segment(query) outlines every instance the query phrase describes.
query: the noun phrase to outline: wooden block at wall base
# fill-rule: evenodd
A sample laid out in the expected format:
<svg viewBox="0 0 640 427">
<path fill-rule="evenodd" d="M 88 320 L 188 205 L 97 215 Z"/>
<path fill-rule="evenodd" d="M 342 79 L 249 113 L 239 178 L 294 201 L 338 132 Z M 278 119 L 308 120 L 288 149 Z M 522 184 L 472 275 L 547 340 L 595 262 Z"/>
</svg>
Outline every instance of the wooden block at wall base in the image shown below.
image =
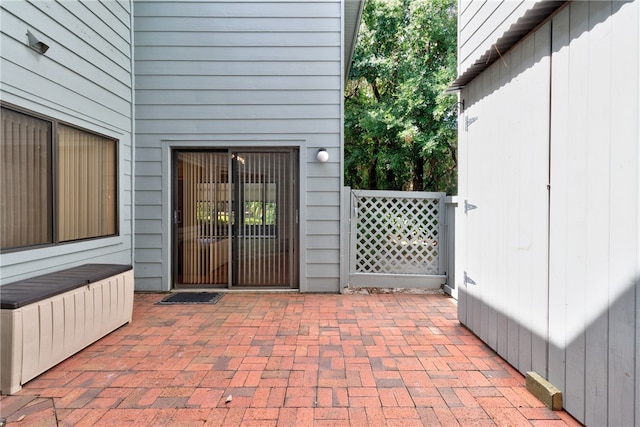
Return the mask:
<svg viewBox="0 0 640 427">
<path fill-rule="evenodd" d="M 541 376 L 535 372 L 526 372 L 526 388 L 533 394 L 551 410 L 562 410 L 562 392 Z"/>
</svg>

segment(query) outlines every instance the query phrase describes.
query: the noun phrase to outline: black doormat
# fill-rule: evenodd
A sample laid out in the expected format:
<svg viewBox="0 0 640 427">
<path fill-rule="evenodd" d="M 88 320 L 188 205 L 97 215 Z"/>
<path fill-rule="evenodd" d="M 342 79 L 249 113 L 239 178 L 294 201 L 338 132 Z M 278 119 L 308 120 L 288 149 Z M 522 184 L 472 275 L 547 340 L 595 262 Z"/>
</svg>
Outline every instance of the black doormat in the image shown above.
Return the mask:
<svg viewBox="0 0 640 427">
<path fill-rule="evenodd" d="M 156 304 L 216 304 L 222 297 L 224 293 L 208 292 L 180 292 L 176 293 L 173 293 Z"/>
</svg>

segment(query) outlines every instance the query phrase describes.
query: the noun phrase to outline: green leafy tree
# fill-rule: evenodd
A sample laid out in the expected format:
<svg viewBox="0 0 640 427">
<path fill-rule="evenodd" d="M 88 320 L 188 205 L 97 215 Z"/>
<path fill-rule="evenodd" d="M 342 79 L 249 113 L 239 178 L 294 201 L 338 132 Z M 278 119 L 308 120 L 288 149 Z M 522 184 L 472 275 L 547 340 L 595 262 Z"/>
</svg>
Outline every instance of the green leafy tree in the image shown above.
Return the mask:
<svg viewBox="0 0 640 427">
<path fill-rule="evenodd" d="M 456 194 L 456 156 L 457 100 L 455 96 L 445 94 L 446 87 L 455 79 L 457 30 L 456 0 L 366 0 L 362 22 L 349 78 L 345 92 L 345 168 L 346 184 L 354 188 L 429 191 L 445 191 L 449 194 Z"/>
</svg>

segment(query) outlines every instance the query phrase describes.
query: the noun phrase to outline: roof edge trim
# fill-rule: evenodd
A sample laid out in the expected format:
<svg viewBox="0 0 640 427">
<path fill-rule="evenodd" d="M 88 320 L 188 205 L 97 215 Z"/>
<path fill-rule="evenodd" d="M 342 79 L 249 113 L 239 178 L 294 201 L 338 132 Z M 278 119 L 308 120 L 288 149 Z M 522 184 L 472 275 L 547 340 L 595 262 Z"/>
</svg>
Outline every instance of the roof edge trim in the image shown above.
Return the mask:
<svg viewBox="0 0 640 427">
<path fill-rule="evenodd" d="M 345 82 L 348 78 L 352 62 L 358 38 L 359 29 L 361 22 L 364 6 L 366 0 L 346 0 L 349 1 L 356 1 L 359 3 L 357 8 L 357 12 L 355 17 L 355 21 L 345 24 L 353 26 L 353 36 L 351 39 L 349 44 L 345 46 L 344 58 L 345 62 L 344 67 L 344 71 L 345 73 L 344 78 Z"/>
<path fill-rule="evenodd" d="M 535 29 L 545 22 L 556 12 L 562 7 L 571 2 L 573 0 L 544 0 L 538 2 L 520 18 L 503 34 L 498 38 L 494 44 L 469 67 L 454 80 L 447 89 L 445 93 L 454 93 L 462 89 L 476 77 L 498 60 L 501 55 L 503 55 Z"/>
</svg>

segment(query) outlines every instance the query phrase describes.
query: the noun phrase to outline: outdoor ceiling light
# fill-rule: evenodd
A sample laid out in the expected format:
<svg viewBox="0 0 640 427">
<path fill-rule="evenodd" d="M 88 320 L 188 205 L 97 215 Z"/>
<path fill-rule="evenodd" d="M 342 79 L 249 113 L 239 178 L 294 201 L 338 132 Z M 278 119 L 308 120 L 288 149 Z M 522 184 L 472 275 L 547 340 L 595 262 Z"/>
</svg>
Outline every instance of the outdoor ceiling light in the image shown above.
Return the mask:
<svg viewBox="0 0 640 427">
<path fill-rule="evenodd" d="M 328 161 L 329 159 L 329 155 L 328 151 L 324 148 L 322 148 L 318 150 L 316 157 L 319 162 L 324 163 Z"/>
<path fill-rule="evenodd" d="M 49 46 L 45 43 L 41 41 L 34 35 L 28 30 L 27 32 L 28 42 L 28 46 L 30 47 L 37 52 L 41 54 L 44 54 L 49 48 Z"/>
</svg>

